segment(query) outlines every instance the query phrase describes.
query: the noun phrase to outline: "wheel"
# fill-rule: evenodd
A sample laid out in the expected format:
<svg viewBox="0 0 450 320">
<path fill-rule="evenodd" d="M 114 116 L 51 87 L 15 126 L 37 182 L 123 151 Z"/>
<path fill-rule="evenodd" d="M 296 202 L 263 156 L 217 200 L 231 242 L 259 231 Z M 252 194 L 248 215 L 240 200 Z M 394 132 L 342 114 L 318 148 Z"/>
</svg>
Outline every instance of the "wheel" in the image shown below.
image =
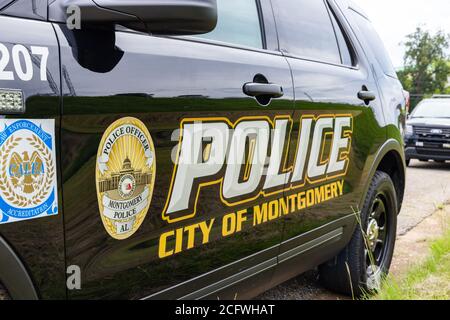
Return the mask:
<svg viewBox="0 0 450 320">
<path fill-rule="evenodd" d="M 324 286 L 334 291 L 344 294 L 359 297 L 367 293 L 372 293 L 378 290 L 384 276 L 388 274 L 393 254 L 395 242 L 398 210 L 396 192 L 391 178 L 385 172 L 377 171 L 371 183 L 362 209 L 359 215 L 358 224 L 350 242 L 347 246 L 338 256 L 319 267 L 319 278 Z"/>
<path fill-rule="evenodd" d="M 410 166 L 410 162 L 411 160 L 410 159 L 406 159 L 405 163 L 406 161 L 406 166 L 409 167 Z"/>
<path fill-rule="evenodd" d="M 434 160 L 434 162 L 442 164 L 447 162 L 444 160 Z"/>
</svg>

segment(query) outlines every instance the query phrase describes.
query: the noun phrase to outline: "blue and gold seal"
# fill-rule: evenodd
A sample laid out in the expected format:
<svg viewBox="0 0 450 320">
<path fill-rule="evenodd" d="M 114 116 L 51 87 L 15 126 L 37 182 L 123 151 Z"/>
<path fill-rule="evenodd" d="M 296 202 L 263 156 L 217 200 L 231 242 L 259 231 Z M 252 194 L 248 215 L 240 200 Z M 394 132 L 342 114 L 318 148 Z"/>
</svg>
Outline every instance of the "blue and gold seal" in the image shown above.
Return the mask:
<svg viewBox="0 0 450 320">
<path fill-rule="evenodd" d="M 57 182 L 54 131 L 54 120 L 22 120 L 2 119 L 0 123 L 4 125 L 4 130 L 0 132 L 0 224 L 8 223 L 58 214 Z"/>
</svg>

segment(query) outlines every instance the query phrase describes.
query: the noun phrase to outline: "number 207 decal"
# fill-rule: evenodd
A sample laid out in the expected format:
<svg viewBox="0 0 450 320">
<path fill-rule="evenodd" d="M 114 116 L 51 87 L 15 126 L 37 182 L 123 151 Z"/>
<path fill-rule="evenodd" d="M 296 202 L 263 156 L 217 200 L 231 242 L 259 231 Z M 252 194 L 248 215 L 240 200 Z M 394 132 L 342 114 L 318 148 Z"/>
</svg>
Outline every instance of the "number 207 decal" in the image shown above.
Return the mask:
<svg viewBox="0 0 450 320">
<path fill-rule="evenodd" d="M 0 43 L 0 80 L 7 80 L 12 81 L 16 79 L 16 75 L 21 81 L 29 81 L 33 79 L 34 73 L 33 63 L 38 60 L 40 71 L 40 81 L 47 81 L 47 65 L 49 53 L 48 47 L 34 46 L 30 46 L 30 49 L 20 44 L 12 45 L 11 54 L 7 47 L 4 44 Z M 6 69 L 11 59 L 14 70 L 5 70 Z"/>
</svg>

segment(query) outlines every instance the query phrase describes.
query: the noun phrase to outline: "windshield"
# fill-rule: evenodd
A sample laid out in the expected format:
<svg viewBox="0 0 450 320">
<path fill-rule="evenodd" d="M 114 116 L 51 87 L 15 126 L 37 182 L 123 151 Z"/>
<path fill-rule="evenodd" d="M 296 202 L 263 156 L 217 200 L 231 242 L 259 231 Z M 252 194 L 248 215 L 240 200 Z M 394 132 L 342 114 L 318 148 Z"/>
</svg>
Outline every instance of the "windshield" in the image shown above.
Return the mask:
<svg viewBox="0 0 450 320">
<path fill-rule="evenodd" d="M 450 118 L 450 99 L 447 101 L 424 101 L 419 104 L 414 110 L 412 114 L 412 118 Z"/>
</svg>

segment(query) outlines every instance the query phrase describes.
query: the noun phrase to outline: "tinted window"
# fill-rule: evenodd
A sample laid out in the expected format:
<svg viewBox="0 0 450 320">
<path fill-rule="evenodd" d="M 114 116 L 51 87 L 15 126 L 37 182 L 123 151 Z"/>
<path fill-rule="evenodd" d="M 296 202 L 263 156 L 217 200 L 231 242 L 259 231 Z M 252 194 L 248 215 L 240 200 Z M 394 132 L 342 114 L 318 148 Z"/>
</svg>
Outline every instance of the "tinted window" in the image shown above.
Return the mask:
<svg viewBox="0 0 450 320">
<path fill-rule="evenodd" d="M 333 25 L 336 35 L 338 42 L 340 52 L 342 61 L 342 64 L 349 66 L 353 66 L 355 64 L 354 63 L 351 52 L 349 48 L 350 47 L 347 39 L 340 24 L 337 20 L 333 12 L 330 14 L 332 21 Z"/>
<path fill-rule="evenodd" d="M 0 0 L 0 9 L 2 8 L 9 3 L 15 0 Z"/>
<path fill-rule="evenodd" d="M 216 27 L 212 32 L 200 36 L 198 37 L 214 40 L 235 44 L 258 48 L 263 48 L 262 37 L 258 8 L 255 0 L 217 0 L 218 10 L 218 23 Z"/>
<path fill-rule="evenodd" d="M 47 0 L 12 0 L 0 0 L 0 7 L 7 6 L 1 9 L 1 14 L 3 15 L 17 17 L 27 18 L 41 20 L 47 20 L 47 8 L 48 4 Z"/>
<path fill-rule="evenodd" d="M 333 63 L 340 64 L 341 60 L 335 34 L 333 28 L 325 3 L 321 0 L 274 0 L 274 7 L 280 38 L 280 43 L 281 49 L 290 53 L 301 57 Z"/>
<path fill-rule="evenodd" d="M 381 39 L 370 21 L 355 11 L 351 10 L 351 11 L 360 30 L 360 34 L 365 38 L 365 42 L 370 48 L 373 53 L 375 58 L 378 62 L 383 70 L 385 74 L 393 77 L 397 77 L 396 73 L 393 66 L 389 55 Z"/>
<path fill-rule="evenodd" d="M 427 100 L 420 103 L 414 110 L 411 116 L 413 118 L 450 118 L 450 98 L 448 101 L 444 100 L 445 101 L 439 100 Z"/>
</svg>

